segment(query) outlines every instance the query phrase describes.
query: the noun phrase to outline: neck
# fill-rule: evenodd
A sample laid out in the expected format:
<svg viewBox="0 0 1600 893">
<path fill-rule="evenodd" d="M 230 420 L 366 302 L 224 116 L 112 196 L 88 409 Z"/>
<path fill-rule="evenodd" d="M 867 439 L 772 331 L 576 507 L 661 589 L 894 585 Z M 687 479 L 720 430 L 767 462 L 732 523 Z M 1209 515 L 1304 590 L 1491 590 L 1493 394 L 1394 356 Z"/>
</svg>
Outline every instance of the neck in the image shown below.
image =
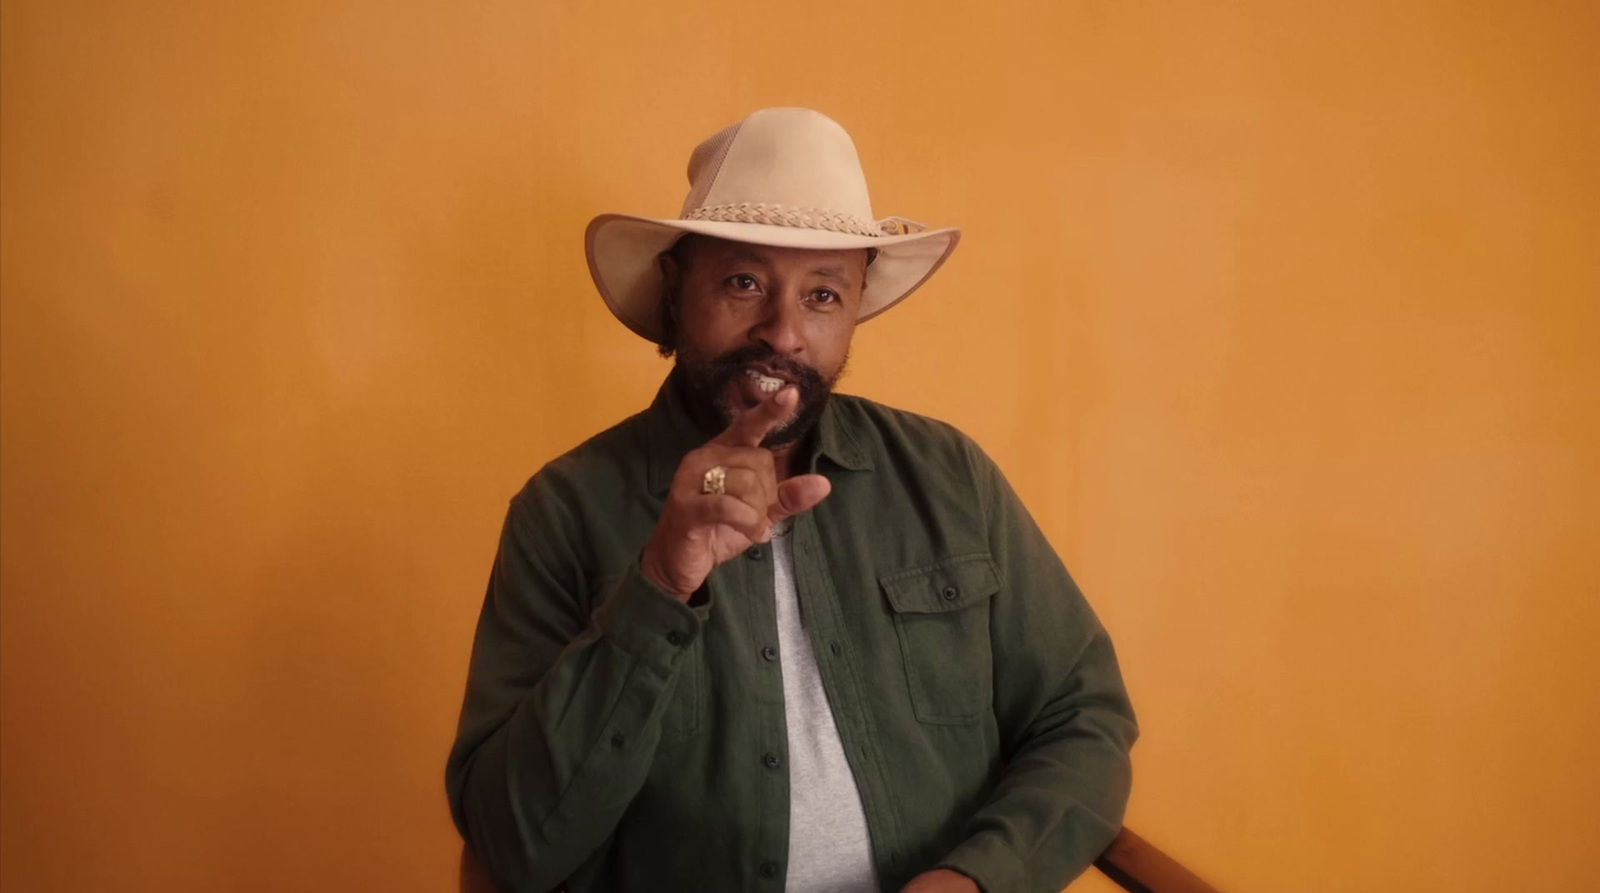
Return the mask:
<svg viewBox="0 0 1600 893">
<path fill-rule="evenodd" d="M 797 458 L 795 447 L 802 441 L 797 441 L 787 445 L 769 450 L 773 457 L 776 479 L 781 482 L 792 475 Z"/>
</svg>

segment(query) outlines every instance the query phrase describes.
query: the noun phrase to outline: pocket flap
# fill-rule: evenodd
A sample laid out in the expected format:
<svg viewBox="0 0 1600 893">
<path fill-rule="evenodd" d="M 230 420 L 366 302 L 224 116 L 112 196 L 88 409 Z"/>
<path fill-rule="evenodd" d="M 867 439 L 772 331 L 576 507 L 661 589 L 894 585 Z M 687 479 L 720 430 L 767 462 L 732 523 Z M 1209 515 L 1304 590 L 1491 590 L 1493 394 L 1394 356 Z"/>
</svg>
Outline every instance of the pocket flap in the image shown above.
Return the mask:
<svg viewBox="0 0 1600 893">
<path fill-rule="evenodd" d="M 899 613 L 940 613 L 961 610 L 991 596 L 1000 590 L 998 572 L 990 554 L 985 552 L 951 557 L 926 565 L 881 576 L 880 583 L 893 609 Z"/>
</svg>

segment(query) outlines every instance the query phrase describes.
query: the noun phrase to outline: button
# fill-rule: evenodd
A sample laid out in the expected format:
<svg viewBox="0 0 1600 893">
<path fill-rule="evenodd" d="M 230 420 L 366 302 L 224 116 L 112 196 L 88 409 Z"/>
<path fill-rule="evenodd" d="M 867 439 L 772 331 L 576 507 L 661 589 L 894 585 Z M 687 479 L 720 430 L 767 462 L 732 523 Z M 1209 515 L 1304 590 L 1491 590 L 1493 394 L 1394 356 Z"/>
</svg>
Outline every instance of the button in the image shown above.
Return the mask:
<svg viewBox="0 0 1600 893">
<path fill-rule="evenodd" d="M 759 871 L 761 877 L 767 879 L 772 879 L 777 877 L 779 873 L 779 866 L 776 862 L 770 861 L 766 861 L 761 864 Z"/>
<path fill-rule="evenodd" d="M 953 586 L 945 586 L 943 589 L 941 594 L 944 599 L 948 601 L 952 601 L 958 598 L 959 592 L 957 588 Z"/>
<path fill-rule="evenodd" d="M 667 640 L 674 646 L 682 646 L 686 641 L 684 634 L 674 629 L 667 634 Z"/>
<path fill-rule="evenodd" d="M 769 753 L 763 758 L 763 762 L 766 767 L 770 769 L 778 769 L 781 765 L 781 760 L 779 756 L 775 754 Z"/>
<path fill-rule="evenodd" d="M 764 556 L 764 550 L 759 546 L 751 546 L 747 551 L 747 556 L 753 560 L 761 560 Z"/>
<path fill-rule="evenodd" d="M 620 733 L 613 735 L 611 743 L 614 748 L 622 748 L 626 743 L 625 736 Z"/>
<path fill-rule="evenodd" d="M 778 653 L 776 649 L 771 646 L 766 646 L 761 649 L 761 656 L 766 660 L 770 662 L 776 660 Z"/>
</svg>

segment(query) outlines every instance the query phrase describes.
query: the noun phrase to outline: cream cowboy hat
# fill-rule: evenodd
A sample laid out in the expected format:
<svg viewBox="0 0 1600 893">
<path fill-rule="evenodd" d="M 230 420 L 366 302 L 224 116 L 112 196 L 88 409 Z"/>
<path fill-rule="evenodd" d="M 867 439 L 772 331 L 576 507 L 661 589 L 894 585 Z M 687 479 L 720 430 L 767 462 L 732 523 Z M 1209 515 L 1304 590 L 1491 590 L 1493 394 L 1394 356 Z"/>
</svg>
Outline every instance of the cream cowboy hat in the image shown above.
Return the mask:
<svg viewBox="0 0 1600 893">
<path fill-rule="evenodd" d="M 592 219 L 586 231 L 586 254 L 592 279 L 614 315 L 631 330 L 654 343 L 661 340 L 660 304 L 664 286 L 656 257 L 689 232 L 760 245 L 820 249 L 876 248 L 877 256 L 868 268 L 858 320 L 867 320 L 902 300 L 930 277 L 955 248 L 961 232 L 953 227 L 927 231 L 923 225 L 897 217 L 873 218 L 865 180 L 852 139 L 838 123 L 815 111 L 799 108 L 762 109 L 703 141 L 691 155 L 687 172 L 691 187 L 678 219 L 655 219 L 608 213 Z"/>
</svg>

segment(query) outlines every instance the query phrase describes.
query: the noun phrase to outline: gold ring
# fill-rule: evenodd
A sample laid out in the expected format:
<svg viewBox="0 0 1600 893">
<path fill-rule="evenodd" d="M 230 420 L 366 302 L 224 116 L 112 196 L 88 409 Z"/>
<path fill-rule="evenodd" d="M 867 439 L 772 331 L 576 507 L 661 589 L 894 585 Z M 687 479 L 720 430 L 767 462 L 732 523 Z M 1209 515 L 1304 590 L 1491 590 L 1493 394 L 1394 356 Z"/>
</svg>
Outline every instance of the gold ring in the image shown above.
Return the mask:
<svg viewBox="0 0 1600 893">
<path fill-rule="evenodd" d="M 727 467 L 718 465 L 707 470 L 704 475 L 701 490 L 702 494 L 717 495 L 723 495 L 725 491 Z"/>
</svg>

